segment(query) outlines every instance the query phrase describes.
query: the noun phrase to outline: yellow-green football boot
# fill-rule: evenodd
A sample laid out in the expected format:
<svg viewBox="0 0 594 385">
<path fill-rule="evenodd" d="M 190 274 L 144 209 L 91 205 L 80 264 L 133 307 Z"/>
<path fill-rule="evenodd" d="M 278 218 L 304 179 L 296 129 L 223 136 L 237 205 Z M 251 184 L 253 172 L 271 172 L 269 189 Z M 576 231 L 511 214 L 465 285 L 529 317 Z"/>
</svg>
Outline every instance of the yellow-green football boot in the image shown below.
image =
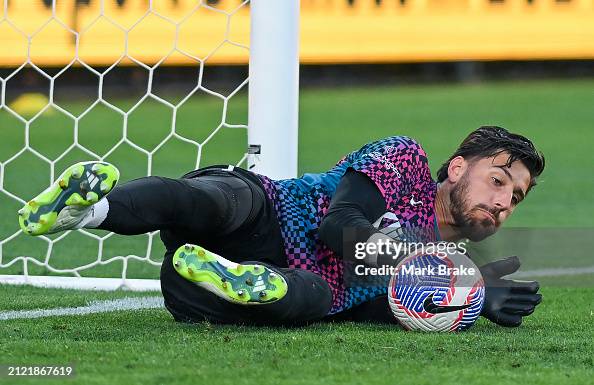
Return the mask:
<svg viewBox="0 0 594 385">
<path fill-rule="evenodd" d="M 173 264 L 176 271 L 184 278 L 230 302 L 247 305 L 264 304 L 274 302 L 284 297 L 288 289 L 287 283 L 281 274 L 262 264 L 252 263 L 237 264 L 199 246 L 187 244 L 178 248 L 173 257 Z"/>
<path fill-rule="evenodd" d="M 47 234 L 79 228 L 84 219 L 88 217 L 93 205 L 110 192 L 115 186 L 119 178 L 119 170 L 114 166 L 106 162 L 93 161 L 78 163 L 70 167 L 65 171 L 45 190 L 27 203 L 18 213 L 20 227 L 26 234 L 33 235 Z"/>
</svg>

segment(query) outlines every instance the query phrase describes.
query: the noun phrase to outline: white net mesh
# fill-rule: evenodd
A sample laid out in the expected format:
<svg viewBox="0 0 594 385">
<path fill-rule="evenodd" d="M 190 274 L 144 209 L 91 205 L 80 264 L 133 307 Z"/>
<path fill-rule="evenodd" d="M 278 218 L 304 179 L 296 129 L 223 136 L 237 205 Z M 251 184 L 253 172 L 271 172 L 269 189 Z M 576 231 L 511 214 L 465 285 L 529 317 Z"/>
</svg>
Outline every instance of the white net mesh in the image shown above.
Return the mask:
<svg viewBox="0 0 594 385">
<path fill-rule="evenodd" d="M 156 278 L 164 250 L 156 232 L 132 237 L 125 237 L 102 231 L 82 230 L 49 236 L 31 237 L 22 233 L 18 227 L 16 212 L 26 201 L 41 191 L 71 163 L 94 159 L 112 162 L 120 169 L 123 181 L 146 175 L 178 176 L 202 165 L 217 163 L 243 164 L 247 147 L 247 73 L 231 85 L 220 85 L 216 78 L 223 70 L 210 63 L 248 63 L 249 9 L 248 1 L 130 1 L 126 2 L 106 1 L 86 2 L 84 9 L 78 9 L 75 1 L 45 2 L 43 23 L 34 23 L 40 16 L 29 17 L 19 8 L 23 3 L 5 1 L 0 24 L 0 34 L 11 43 L 10 52 L 0 52 L 0 56 L 13 60 L 0 71 L 0 213 L 2 217 L 0 229 L 0 275 L 54 275 L 133 278 Z M 172 86 L 162 79 L 174 73 L 170 64 L 188 77 Z M 85 85 L 77 88 L 77 80 L 85 78 Z M 63 66 L 58 62 L 68 57 Z"/>
</svg>

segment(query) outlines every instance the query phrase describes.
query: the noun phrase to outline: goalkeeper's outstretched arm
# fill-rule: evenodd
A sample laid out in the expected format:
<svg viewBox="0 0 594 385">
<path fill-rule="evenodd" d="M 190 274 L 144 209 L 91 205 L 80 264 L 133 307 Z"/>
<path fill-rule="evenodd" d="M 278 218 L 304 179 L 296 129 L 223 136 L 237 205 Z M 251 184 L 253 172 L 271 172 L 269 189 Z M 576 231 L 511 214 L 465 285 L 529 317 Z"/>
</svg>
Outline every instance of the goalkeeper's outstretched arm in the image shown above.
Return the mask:
<svg viewBox="0 0 594 385">
<path fill-rule="evenodd" d="M 352 259 L 356 252 L 356 243 L 376 242 L 381 239 L 385 241 L 395 242 L 392 238 L 380 232 L 372 223 L 383 215 L 386 211 L 386 203 L 378 188 L 369 177 L 362 173 L 349 169 L 342 178 L 331 201 L 328 213 L 322 220 L 319 231 L 320 239 L 338 255 Z M 367 265 L 378 266 L 378 253 L 366 255 L 362 261 Z M 384 257 L 394 260 L 392 255 L 385 253 L 387 255 L 379 255 L 380 259 Z"/>
</svg>

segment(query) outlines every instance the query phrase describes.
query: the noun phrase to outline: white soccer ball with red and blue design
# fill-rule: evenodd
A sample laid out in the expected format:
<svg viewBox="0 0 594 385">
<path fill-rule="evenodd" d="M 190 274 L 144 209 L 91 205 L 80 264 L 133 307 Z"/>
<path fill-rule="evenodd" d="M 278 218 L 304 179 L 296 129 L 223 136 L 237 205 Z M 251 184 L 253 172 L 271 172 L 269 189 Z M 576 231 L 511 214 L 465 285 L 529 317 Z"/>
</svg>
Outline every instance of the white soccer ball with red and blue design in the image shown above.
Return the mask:
<svg viewBox="0 0 594 385">
<path fill-rule="evenodd" d="M 395 273 L 391 278 L 388 290 L 389 305 L 395 317 L 404 328 L 410 330 L 435 331 L 460 331 L 470 328 L 476 321 L 480 315 L 484 301 L 485 293 L 484 283 L 478 267 L 464 254 L 457 252 L 452 254 L 438 253 L 420 253 L 406 258 L 397 265 Z"/>
</svg>

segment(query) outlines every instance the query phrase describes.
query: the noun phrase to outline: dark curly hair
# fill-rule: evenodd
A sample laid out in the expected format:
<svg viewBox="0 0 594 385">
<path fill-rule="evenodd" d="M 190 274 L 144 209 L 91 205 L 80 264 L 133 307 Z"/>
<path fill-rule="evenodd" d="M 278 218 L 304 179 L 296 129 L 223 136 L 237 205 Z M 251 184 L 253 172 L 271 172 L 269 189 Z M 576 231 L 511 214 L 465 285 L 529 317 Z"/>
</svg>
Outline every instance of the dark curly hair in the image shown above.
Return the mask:
<svg viewBox="0 0 594 385">
<path fill-rule="evenodd" d="M 496 126 L 482 126 L 467 136 L 453 155 L 443 164 L 437 173 L 437 181 L 441 183 L 448 178 L 448 169 L 450 161 L 457 156 L 461 156 L 467 160 L 479 159 L 484 158 L 493 157 L 503 152 L 509 153 L 509 157 L 506 163 L 508 167 L 514 162 L 518 160 L 522 162 L 527 168 L 531 176 L 531 179 L 528 191 L 536 184 L 536 179 L 543 171 L 545 167 L 545 159 L 543 153 L 538 151 L 530 140 L 521 135 L 511 133 L 504 128 Z"/>
</svg>

